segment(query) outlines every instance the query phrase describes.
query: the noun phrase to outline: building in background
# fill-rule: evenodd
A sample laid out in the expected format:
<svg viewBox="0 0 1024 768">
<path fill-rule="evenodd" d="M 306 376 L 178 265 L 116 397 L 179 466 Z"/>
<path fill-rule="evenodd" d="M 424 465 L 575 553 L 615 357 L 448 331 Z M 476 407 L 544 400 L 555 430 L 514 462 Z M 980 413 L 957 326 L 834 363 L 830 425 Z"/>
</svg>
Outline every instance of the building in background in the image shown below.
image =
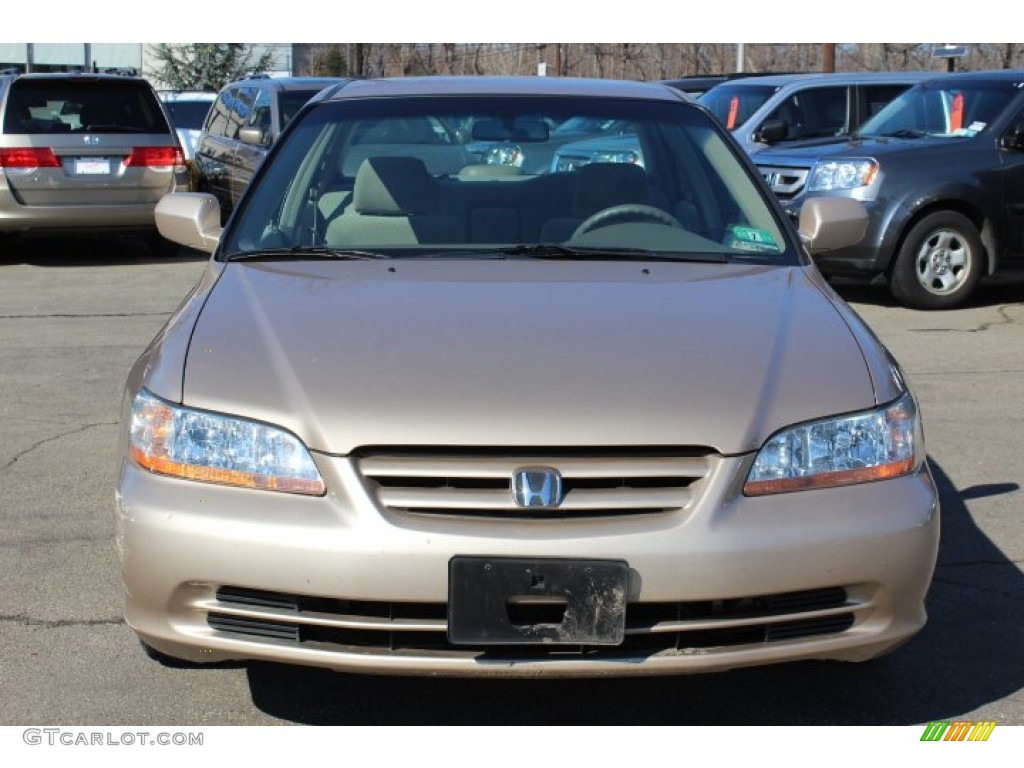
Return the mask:
<svg viewBox="0 0 1024 768">
<path fill-rule="evenodd" d="M 154 66 L 149 49 L 149 44 L 139 43 L 0 43 L 0 72 L 71 72 L 80 71 L 113 72 L 151 77 Z M 287 76 L 293 74 L 293 44 L 254 43 L 252 47 L 255 59 L 265 51 L 270 51 L 273 56 L 273 67 L 267 72 L 272 76 Z M 161 87 L 161 83 L 154 81 L 154 86 Z"/>
</svg>

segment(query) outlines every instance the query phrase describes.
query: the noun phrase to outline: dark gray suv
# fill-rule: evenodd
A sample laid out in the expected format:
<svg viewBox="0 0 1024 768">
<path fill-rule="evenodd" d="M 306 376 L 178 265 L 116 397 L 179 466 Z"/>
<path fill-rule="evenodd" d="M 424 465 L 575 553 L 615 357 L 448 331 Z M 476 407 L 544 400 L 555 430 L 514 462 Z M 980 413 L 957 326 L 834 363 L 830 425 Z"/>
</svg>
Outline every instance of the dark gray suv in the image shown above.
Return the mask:
<svg viewBox="0 0 1024 768">
<path fill-rule="evenodd" d="M 925 82 L 902 94 L 863 126 L 850 140 L 825 142 L 798 148 L 760 151 L 753 160 L 788 212 L 795 217 L 806 200 L 827 195 L 863 200 L 870 214 L 868 233 L 858 245 L 815 255 L 818 266 L 825 274 L 885 276 L 897 301 L 923 310 L 959 307 L 971 294 L 981 277 L 1001 270 L 1024 267 L 1024 133 L 1024 71 L 995 71 L 950 75 Z"/>
<path fill-rule="evenodd" d="M 211 193 L 219 200 L 223 215 L 230 213 L 272 145 L 295 113 L 313 96 L 327 87 L 348 81 L 344 78 L 272 78 L 262 75 L 229 84 L 222 89 L 209 111 L 197 144 L 194 162 L 197 189 Z"/>
</svg>

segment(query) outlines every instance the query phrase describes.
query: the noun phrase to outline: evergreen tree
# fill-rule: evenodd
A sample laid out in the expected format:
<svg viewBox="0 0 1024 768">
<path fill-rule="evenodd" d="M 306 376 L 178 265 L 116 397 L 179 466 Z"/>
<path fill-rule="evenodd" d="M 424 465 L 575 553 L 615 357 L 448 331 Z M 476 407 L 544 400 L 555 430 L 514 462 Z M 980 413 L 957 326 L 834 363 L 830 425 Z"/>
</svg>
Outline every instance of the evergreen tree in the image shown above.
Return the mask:
<svg viewBox="0 0 1024 768">
<path fill-rule="evenodd" d="M 273 64 L 273 56 L 269 51 L 257 58 L 250 46 L 239 43 L 173 44 L 161 43 L 151 46 L 151 53 L 159 64 L 152 72 L 153 77 L 175 90 L 191 90 L 218 91 L 228 83 L 241 78 L 250 72 L 266 70 Z"/>
</svg>

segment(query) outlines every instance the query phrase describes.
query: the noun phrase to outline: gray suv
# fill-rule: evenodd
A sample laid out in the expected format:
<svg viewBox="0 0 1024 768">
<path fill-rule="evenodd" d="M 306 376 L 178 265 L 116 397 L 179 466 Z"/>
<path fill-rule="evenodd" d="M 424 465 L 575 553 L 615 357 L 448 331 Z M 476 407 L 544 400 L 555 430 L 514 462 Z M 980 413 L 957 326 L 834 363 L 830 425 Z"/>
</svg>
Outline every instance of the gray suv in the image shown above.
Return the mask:
<svg viewBox="0 0 1024 768">
<path fill-rule="evenodd" d="M 807 201 L 819 197 L 845 197 L 863 201 L 869 212 L 868 233 L 857 245 L 815 255 L 820 270 L 829 275 L 885 276 L 897 301 L 924 310 L 959 306 L 969 297 L 983 275 L 1024 266 L 1024 132 L 1024 70 L 953 74 L 923 83 L 899 96 L 848 140 L 759 152 L 753 161 L 794 219 Z"/>
<path fill-rule="evenodd" d="M 225 216 L 234 208 L 271 146 L 297 111 L 313 96 L 327 87 L 348 81 L 344 78 L 313 78 L 309 77 L 277 78 L 260 75 L 226 85 L 220 92 L 208 113 L 197 143 L 194 160 L 195 183 L 199 190 L 213 194 L 218 200 Z"/>
<path fill-rule="evenodd" d="M 0 234 L 46 231 L 113 231 L 143 235 L 154 253 L 166 256 L 177 252 L 178 246 L 158 236 L 153 211 L 162 195 L 187 189 L 186 169 L 179 143 L 151 86 L 141 78 L 91 74 L 30 74 L 18 76 L 0 76 Z"/>
<path fill-rule="evenodd" d="M 713 112 L 750 155 L 773 145 L 848 135 L 897 96 L 914 85 L 935 76 L 935 72 L 861 72 L 776 75 L 733 79 L 716 86 L 700 96 L 697 101 Z"/>
</svg>

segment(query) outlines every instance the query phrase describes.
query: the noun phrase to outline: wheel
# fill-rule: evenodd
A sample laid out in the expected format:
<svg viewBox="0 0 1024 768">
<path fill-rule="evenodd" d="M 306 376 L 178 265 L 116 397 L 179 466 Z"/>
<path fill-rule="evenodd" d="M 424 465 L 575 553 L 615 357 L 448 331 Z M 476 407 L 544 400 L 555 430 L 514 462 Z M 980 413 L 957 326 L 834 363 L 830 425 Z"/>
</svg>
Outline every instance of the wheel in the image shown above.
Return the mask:
<svg viewBox="0 0 1024 768">
<path fill-rule="evenodd" d="M 890 288 L 894 297 L 905 305 L 920 309 L 944 309 L 959 306 L 971 295 L 983 274 L 985 259 L 985 250 L 977 229 L 971 221 L 961 214 L 949 210 L 928 214 L 910 230 L 900 249 L 890 277 Z"/>
<path fill-rule="evenodd" d="M 597 212 L 586 219 L 576 228 L 571 239 L 574 239 L 595 229 L 615 223 L 619 220 L 625 221 L 638 220 L 646 220 L 679 228 L 684 227 L 675 217 L 657 207 L 640 204 L 624 204 L 610 207 Z"/>
<path fill-rule="evenodd" d="M 156 232 L 146 238 L 147 246 L 150 252 L 154 257 L 163 258 L 170 258 L 178 255 L 180 248 L 179 244 L 164 238 Z"/>
</svg>

